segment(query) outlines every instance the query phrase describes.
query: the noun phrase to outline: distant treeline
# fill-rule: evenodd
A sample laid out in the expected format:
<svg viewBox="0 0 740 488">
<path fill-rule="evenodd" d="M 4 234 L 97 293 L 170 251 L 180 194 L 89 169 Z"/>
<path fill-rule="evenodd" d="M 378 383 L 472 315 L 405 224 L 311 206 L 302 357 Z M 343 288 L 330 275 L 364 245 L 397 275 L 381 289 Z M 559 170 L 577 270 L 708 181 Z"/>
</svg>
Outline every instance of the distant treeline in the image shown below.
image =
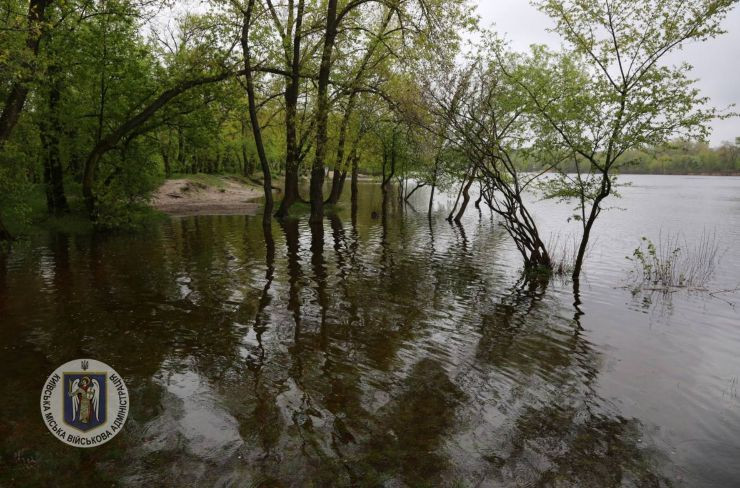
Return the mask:
<svg viewBox="0 0 740 488">
<path fill-rule="evenodd" d="M 624 174 L 707 174 L 740 175 L 740 137 L 737 137 L 734 144 L 726 142 L 719 147 L 713 148 L 703 142 L 674 141 L 666 145 L 637 151 L 633 150 L 625 154 L 623 163 L 620 167 L 620 172 Z M 575 172 L 574 164 L 562 166 L 566 172 Z"/>
</svg>

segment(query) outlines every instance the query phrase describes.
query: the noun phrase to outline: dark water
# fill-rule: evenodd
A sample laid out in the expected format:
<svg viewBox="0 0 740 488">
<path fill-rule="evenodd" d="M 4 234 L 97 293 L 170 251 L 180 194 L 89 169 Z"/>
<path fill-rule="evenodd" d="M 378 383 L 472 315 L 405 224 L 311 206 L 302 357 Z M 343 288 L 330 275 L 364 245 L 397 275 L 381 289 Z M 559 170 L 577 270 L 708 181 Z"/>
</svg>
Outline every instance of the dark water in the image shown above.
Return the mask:
<svg viewBox="0 0 740 488">
<path fill-rule="evenodd" d="M 393 210 L 386 220 L 370 218 L 380 207 L 380 193 L 366 184 L 355 223 L 344 208 L 321 228 L 310 228 L 303 218 L 274 224 L 265 236 L 259 218 L 239 216 L 176 218 L 145 234 L 126 236 L 39 236 L 0 259 L 0 486 L 587 486 L 740 486 L 740 312 L 733 306 L 738 294 L 676 293 L 666 296 L 634 296 L 625 288 L 628 255 L 642 236 L 680 230 L 691 241 L 705 228 L 716 231 L 726 252 L 710 288 L 718 291 L 740 285 L 740 178 L 637 177 L 597 228 L 598 240 L 587 265 L 581 316 L 574 308 L 571 287 L 561 280 L 527 281 L 519 275 L 520 261 L 502 228 L 486 213 L 471 209 L 461 227 L 445 223 L 445 201 L 430 221 L 424 212 Z M 55 367 L 78 356 L 106 361 L 125 377 L 133 403 L 125 430 L 106 445 L 92 450 L 73 449 L 54 439 L 41 421 L 38 405 L 41 385 Z M 566 236 L 576 228 L 564 224 L 569 209 L 541 201 L 535 213 L 546 231 Z M 415 208 L 426 209 L 421 194 Z"/>
</svg>

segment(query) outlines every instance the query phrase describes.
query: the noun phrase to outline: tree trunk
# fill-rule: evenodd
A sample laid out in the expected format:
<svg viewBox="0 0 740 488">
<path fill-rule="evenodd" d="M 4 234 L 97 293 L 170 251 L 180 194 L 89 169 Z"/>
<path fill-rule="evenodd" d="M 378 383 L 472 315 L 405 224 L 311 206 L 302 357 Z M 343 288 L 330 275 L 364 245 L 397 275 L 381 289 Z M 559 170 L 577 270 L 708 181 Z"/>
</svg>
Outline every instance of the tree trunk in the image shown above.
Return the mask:
<svg viewBox="0 0 740 488">
<path fill-rule="evenodd" d="M 348 130 L 349 124 L 354 107 L 357 92 L 353 91 L 350 96 L 343 118 L 340 128 L 336 158 L 333 173 L 331 191 L 326 203 L 330 205 L 334 205 L 339 201 L 341 194 L 341 171 L 344 164 L 344 156 L 346 140 L 346 135 Z"/>
<path fill-rule="evenodd" d="M 352 159 L 351 187 L 351 209 L 353 218 L 356 218 L 356 214 L 358 209 L 358 170 L 359 156 L 355 155 Z"/>
<path fill-rule="evenodd" d="M 28 83 L 29 79 L 21 79 L 13 82 L 6 98 L 0 118 L 0 151 L 11 135 L 13 130 L 17 124 L 24 107 L 29 90 Z M 51 4 L 52 0 L 30 0 L 27 16 L 28 24 L 28 33 L 26 39 L 26 48 L 33 56 L 33 60 L 25 64 L 31 73 L 25 78 L 32 78 L 32 73 L 34 69 L 33 62 L 39 53 L 40 41 L 43 31 L 43 25 L 45 21 L 46 8 Z M 0 241 L 12 240 L 12 237 L 0 218 Z"/>
<path fill-rule="evenodd" d="M 169 152 L 169 148 L 162 146 L 160 149 L 163 160 L 164 170 L 166 178 L 169 178 L 172 173 L 171 163 L 170 158 Z"/>
<path fill-rule="evenodd" d="M 69 147 L 69 153 L 67 167 L 67 174 L 72 176 L 75 182 L 81 182 L 82 168 L 82 159 L 77 141 L 78 129 L 70 124 L 64 127 L 64 135 Z"/>
<path fill-rule="evenodd" d="M 5 226 L 3 222 L 2 223 L 2 219 L 0 216 L 0 242 L 12 240 L 12 236 Z"/>
<path fill-rule="evenodd" d="M 389 8 L 379 28 L 375 39 L 371 39 L 371 43 L 367 48 L 359 67 L 352 81 L 350 90 L 349 98 L 340 129 L 337 150 L 337 156 L 335 162 L 331 192 L 326 204 L 337 204 L 341 196 L 341 187 L 343 183 L 342 174 L 346 174 L 346 169 L 343 173 L 344 164 L 344 157 L 347 131 L 349 127 L 349 123 L 355 107 L 358 93 L 358 86 L 363 77 L 379 43 L 393 17 L 395 10 Z"/>
<path fill-rule="evenodd" d="M 121 140 L 143 125 L 147 121 L 159 110 L 172 100 L 181 94 L 193 88 L 207 84 L 219 82 L 241 73 L 225 72 L 220 74 L 182 82 L 163 92 L 154 100 L 139 112 L 121 125 L 110 134 L 99 141 L 91 151 L 86 160 L 83 174 L 82 187 L 86 207 L 91 217 L 95 218 L 95 198 L 93 188 L 97 166 L 102 158 L 107 152 L 116 147 Z"/>
<path fill-rule="evenodd" d="M 69 209 L 64 190 L 63 169 L 60 155 L 59 138 L 60 129 L 58 108 L 60 97 L 60 88 L 59 69 L 55 66 L 50 66 L 47 73 L 50 84 L 50 89 L 48 97 L 48 115 L 41 124 L 41 138 L 44 149 L 44 180 L 48 213 L 55 215 L 59 215 L 70 210 Z"/>
<path fill-rule="evenodd" d="M 178 134 L 178 152 L 177 157 L 178 171 L 187 172 L 187 164 L 185 150 L 186 144 L 184 132 L 183 128 L 179 125 L 177 130 Z"/>
<path fill-rule="evenodd" d="M 602 185 L 602 191 L 595 200 L 588 218 L 584 225 L 583 233 L 577 254 L 572 274 L 572 278 L 576 290 L 578 290 L 580 276 L 585 258 L 591 231 L 596 220 L 600 212 L 600 202 L 607 196 L 610 191 L 605 194 L 604 185 Z"/>
<path fill-rule="evenodd" d="M 299 0 L 296 15 L 294 32 L 292 45 L 293 49 L 290 64 L 290 76 L 287 83 L 285 96 L 286 114 L 285 118 L 286 130 L 286 156 L 284 189 L 281 203 L 276 216 L 282 218 L 287 216 L 292 205 L 299 200 L 299 177 L 300 151 L 297 134 L 297 110 L 300 80 L 302 26 L 304 7 L 304 0 Z"/>
<path fill-rule="evenodd" d="M 347 174 L 347 170 L 343 169 L 340 176 L 339 185 L 338 197 L 337 199 L 338 201 L 341 197 L 346 180 Z"/>
<path fill-rule="evenodd" d="M 311 175 L 310 193 L 311 211 L 310 222 L 317 223 L 323 221 L 323 207 L 324 201 L 323 196 L 324 168 L 327 150 L 328 136 L 329 103 L 328 90 L 331 67 L 331 59 L 336 39 L 337 29 L 337 0 L 328 0 L 326 25 L 321 63 L 319 71 L 317 101 L 316 150 Z"/>
<path fill-rule="evenodd" d="M 475 169 L 474 169 L 468 181 L 465 185 L 462 193 L 463 199 L 459 210 L 457 214 L 453 220 L 459 224 L 470 200 L 470 189 L 475 180 Z"/>
<path fill-rule="evenodd" d="M 436 181 L 433 181 L 431 188 L 429 202 L 428 209 L 428 213 L 431 217 L 431 214 L 433 210 L 434 197 L 436 188 Z"/>
<path fill-rule="evenodd" d="M 455 203 L 446 220 L 449 222 L 452 222 L 456 211 L 465 186 L 467 181 L 468 173 L 467 169 L 462 182 L 461 181 L 461 186 L 458 193 Z"/>
<path fill-rule="evenodd" d="M 85 204 L 87 211 L 91 219 L 95 220 L 96 216 L 96 201 L 93 187 L 95 176 L 95 171 L 100 160 L 104 154 L 112 149 L 115 145 L 101 145 L 102 141 L 92 149 L 86 160 L 83 172 L 82 191 Z"/>
<path fill-rule="evenodd" d="M 251 25 L 251 18 L 255 0 L 249 0 L 248 6 L 245 15 L 242 30 L 241 40 L 243 51 L 248 99 L 250 121 L 252 128 L 258 155 L 263 173 L 263 185 L 265 201 L 265 206 L 263 216 L 263 224 L 267 225 L 272 216 L 273 208 L 272 185 L 271 172 L 265 151 L 262 136 L 261 128 L 258 117 L 256 99 L 251 61 L 251 55 L 249 43 L 249 33 Z"/>
<path fill-rule="evenodd" d="M 29 79 L 14 81 L 8 93 L 0 119 L 0 149 L 9 138 L 21 115 L 29 90 L 28 83 Z M 26 63 L 29 71 L 33 71 L 33 61 L 38 56 L 40 43 L 44 28 L 46 9 L 52 2 L 52 0 L 31 0 L 27 14 L 28 32 L 26 39 L 26 48 L 33 54 L 33 60 Z M 26 78 L 31 78 L 30 74 Z"/>
<path fill-rule="evenodd" d="M 409 192 L 405 194 L 404 199 L 405 202 L 409 202 L 407 201 L 412 197 L 414 193 L 420 189 L 425 187 L 427 183 L 417 183 L 415 187 Z"/>
<path fill-rule="evenodd" d="M 252 162 L 249 157 L 248 152 L 247 140 L 248 134 L 248 124 L 244 119 L 240 117 L 241 128 L 242 134 L 241 154 L 243 162 L 243 176 L 250 177 L 254 171 L 254 168 Z"/>
</svg>

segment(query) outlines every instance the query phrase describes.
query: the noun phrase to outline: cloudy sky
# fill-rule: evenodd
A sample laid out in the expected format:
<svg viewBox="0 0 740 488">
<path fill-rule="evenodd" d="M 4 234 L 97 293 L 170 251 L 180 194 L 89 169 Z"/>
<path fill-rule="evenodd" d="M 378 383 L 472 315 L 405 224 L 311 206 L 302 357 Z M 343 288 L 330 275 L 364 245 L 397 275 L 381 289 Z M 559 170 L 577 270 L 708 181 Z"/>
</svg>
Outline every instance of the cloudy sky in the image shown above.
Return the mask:
<svg viewBox="0 0 740 488">
<path fill-rule="evenodd" d="M 721 37 L 702 44 L 687 45 L 682 51 L 671 57 L 671 61 L 675 63 L 686 61 L 695 66 L 694 77 L 700 80 L 698 84 L 703 93 L 711 98 L 714 105 L 721 108 L 735 103 L 740 108 L 740 8 L 736 8 L 725 20 L 724 26 L 728 33 Z M 476 0 L 483 26 L 494 26 L 499 33 L 505 33 L 513 48 L 519 50 L 525 50 L 533 43 L 549 44 L 554 47 L 561 45 L 558 36 L 546 31 L 553 25 L 549 18 L 530 5 L 528 0 Z M 723 141 L 734 141 L 736 137 L 740 137 L 740 118 L 714 122 L 711 140 L 712 145 L 718 145 Z"/>
</svg>

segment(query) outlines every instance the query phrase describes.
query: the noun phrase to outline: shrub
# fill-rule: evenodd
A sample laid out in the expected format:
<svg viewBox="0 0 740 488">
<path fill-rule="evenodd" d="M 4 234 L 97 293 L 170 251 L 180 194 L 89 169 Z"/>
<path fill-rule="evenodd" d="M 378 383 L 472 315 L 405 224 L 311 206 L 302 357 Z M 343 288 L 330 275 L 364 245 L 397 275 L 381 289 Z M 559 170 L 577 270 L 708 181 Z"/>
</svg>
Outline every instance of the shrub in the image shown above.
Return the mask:
<svg viewBox="0 0 740 488">
<path fill-rule="evenodd" d="M 669 234 L 664 237 L 661 233 L 657 245 L 646 237 L 642 237 L 640 246 L 634 250 L 632 256 L 627 257 L 635 266 L 631 273 L 637 288 L 650 286 L 664 288 L 702 288 L 710 281 L 716 269 L 720 258 L 719 245 L 715 232 L 709 233 L 704 231 L 695 245 L 689 245 L 686 239 L 678 234 Z"/>
</svg>

